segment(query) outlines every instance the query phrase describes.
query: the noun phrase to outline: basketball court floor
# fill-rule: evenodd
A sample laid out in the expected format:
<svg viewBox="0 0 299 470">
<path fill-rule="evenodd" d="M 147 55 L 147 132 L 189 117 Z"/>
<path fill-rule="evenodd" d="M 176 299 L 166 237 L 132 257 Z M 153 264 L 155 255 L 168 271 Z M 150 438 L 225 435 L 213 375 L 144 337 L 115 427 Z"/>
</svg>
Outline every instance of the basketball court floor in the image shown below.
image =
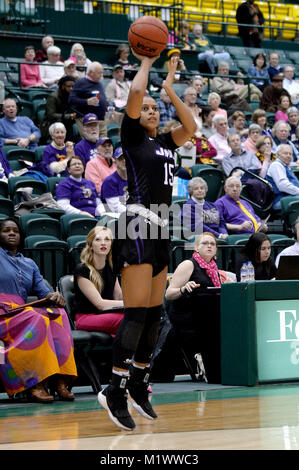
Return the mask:
<svg viewBox="0 0 299 470">
<path fill-rule="evenodd" d="M 56 401 L 48 405 L 20 403 L 9 400 L 5 394 L 0 394 L 0 450 L 96 450 L 100 451 L 141 450 L 145 451 L 158 450 L 295 450 L 299 450 L 299 382 L 261 385 L 253 387 L 234 387 L 192 382 L 188 376 L 179 376 L 173 383 L 153 384 L 152 402 L 159 418 L 153 421 L 145 419 L 132 409 L 132 415 L 136 423 L 136 429 L 130 432 L 121 430 L 112 423 L 98 403 L 97 398 L 90 387 L 75 387 L 76 399 L 73 403 Z"/>
</svg>

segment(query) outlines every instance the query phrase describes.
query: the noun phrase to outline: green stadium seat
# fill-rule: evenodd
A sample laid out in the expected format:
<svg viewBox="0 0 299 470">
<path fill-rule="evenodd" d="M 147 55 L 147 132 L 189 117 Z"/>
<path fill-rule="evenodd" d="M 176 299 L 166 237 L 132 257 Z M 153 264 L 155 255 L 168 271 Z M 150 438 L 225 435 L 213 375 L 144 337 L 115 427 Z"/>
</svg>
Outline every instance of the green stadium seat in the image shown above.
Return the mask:
<svg viewBox="0 0 299 470">
<path fill-rule="evenodd" d="M 56 196 L 56 188 L 59 183 L 65 179 L 65 177 L 49 177 L 46 182 L 46 184 L 47 192 L 51 192 L 51 193 L 55 199 Z"/>
<path fill-rule="evenodd" d="M 75 214 L 65 214 L 60 218 L 62 238 L 66 240 L 69 236 L 76 235 L 87 235 L 92 228 L 99 223 L 97 219 L 86 216 L 79 215 Z"/>
<path fill-rule="evenodd" d="M 14 215 L 14 206 L 13 201 L 7 198 L 0 197 L 0 214 L 5 214 L 7 218 L 8 217 L 13 217 Z"/>
<path fill-rule="evenodd" d="M 44 146 L 40 146 L 35 149 L 35 162 L 40 162 L 42 159 L 43 153 L 46 146 L 47 145 L 42 145 Z"/>
<path fill-rule="evenodd" d="M 18 147 L 17 149 L 12 149 L 8 150 L 5 152 L 7 160 L 24 160 L 32 162 L 35 162 L 35 152 L 28 149 L 26 149 Z"/>
<path fill-rule="evenodd" d="M 222 170 L 208 165 L 194 165 L 191 169 L 192 173 L 192 177 L 196 177 L 195 176 L 203 178 L 206 182 L 208 186 L 208 191 L 206 197 L 207 201 L 213 202 L 221 196 L 223 191 L 225 176 Z"/>
<path fill-rule="evenodd" d="M 0 180 L 0 196 L 6 198 L 8 198 L 8 186 L 7 182 L 3 181 L 4 180 Z"/>
<path fill-rule="evenodd" d="M 19 177 L 13 177 L 9 178 L 8 183 L 8 187 L 9 193 L 12 198 L 14 197 L 17 189 L 23 187 L 31 187 L 33 188 L 33 192 L 34 194 L 38 194 L 40 195 L 46 192 L 46 187 L 45 183 L 42 182 L 25 176 L 21 176 Z"/>
<path fill-rule="evenodd" d="M 60 222 L 56 219 L 54 219 L 46 215 L 35 213 L 33 214 L 27 214 L 33 216 L 27 218 L 24 222 L 24 228 L 25 236 L 36 235 L 44 235 L 56 237 L 57 239 L 61 239 L 61 231 Z"/>
</svg>

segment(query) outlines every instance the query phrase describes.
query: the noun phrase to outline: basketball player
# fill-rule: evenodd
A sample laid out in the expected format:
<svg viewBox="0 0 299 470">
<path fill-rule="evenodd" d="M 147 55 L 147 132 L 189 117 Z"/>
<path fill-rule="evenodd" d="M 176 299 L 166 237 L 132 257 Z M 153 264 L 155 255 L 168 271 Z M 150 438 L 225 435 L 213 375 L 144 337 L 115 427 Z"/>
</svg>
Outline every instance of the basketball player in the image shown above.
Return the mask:
<svg viewBox="0 0 299 470">
<path fill-rule="evenodd" d="M 127 231 L 126 239 L 116 240 L 115 255 L 121 275 L 121 283 L 125 310 L 124 317 L 114 341 L 112 379 L 110 385 L 98 395 L 99 402 L 108 412 L 110 419 L 122 429 L 131 430 L 135 429 L 135 423 L 128 411 L 126 390 L 128 390 L 134 406 L 140 414 L 149 419 L 158 418 L 148 399 L 148 386 L 150 361 L 157 339 L 169 260 L 169 240 L 150 236 L 151 229 L 156 226 L 159 235 L 165 221 L 161 219 L 153 207 L 160 204 L 171 205 L 172 195 L 173 173 L 175 162 L 173 155 L 174 150 L 192 137 L 196 129 L 196 125 L 190 111 L 176 94 L 172 87 L 178 62 L 178 57 L 172 58 L 169 63 L 167 77 L 162 85 L 175 107 L 182 124 L 170 132 L 158 135 L 159 117 L 158 105 L 152 97 L 145 95 L 151 66 L 158 57 L 147 57 L 133 53 L 142 62 L 131 86 L 121 130 L 121 140 L 126 162 L 129 197 L 127 201 L 126 223 Z M 147 233 L 144 237 L 144 228 Z"/>
</svg>

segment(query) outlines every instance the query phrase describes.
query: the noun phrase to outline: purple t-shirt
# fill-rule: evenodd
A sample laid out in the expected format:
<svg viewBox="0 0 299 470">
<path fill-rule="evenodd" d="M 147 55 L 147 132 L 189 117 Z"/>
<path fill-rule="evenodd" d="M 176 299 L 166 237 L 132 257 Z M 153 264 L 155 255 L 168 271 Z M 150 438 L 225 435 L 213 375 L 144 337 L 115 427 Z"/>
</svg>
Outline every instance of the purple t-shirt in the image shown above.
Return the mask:
<svg viewBox="0 0 299 470">
<path fill-rule="evenodd" d="M 65 159 L 66 157 L 66 148 L 65 146 L 62 150 L 58 150 L 55 148 L 50 144 L 45 147 L 42 158 L 41 164 L 43 173 L 44 173 L 48 176 L 55 176 L 55 174 L 50 168 L 50 164 L 53 162 L 59 162 Z M 67 170 L 65 170 L 59 174 L 63 175 L 61 176 L 66 176 L 69 174 Z"/>
<path fill-rule="evenodd" d="M 83 178 L 79 181 L 74 179 L 69 176 L 59 183 L 56 189 L 56 200 L 65 199 L 70 200 L 70 204 L 81 211 L 86 211 L 94 216 L 97 205 L 96 200 L 98 196 L 94 183 L 90 181 Z"/>
<path fill-rule="evenodd" d="M 83 161 L 85 166 L 89 160 L 91 160 L 96 157 L 97 153 L 97 147 L 96 143 L 94 143 L 90 142 L 85 139 L 83 139 L 75 145 L 74 151 L 75 155 L 80 157 Z"/>
<path fill-rule="evenodd" d="M 128 192 L 128 182 L 120 177 L 117 171 L 113 173 L 105 178 L 102 184 L 101 191 L 101 198 L 103 203 L 105 203 L 107 199 L 115 197 L 121 197 L 124 203 L 127 198 Z"/>
<path fill-rule="evenodd" d="M 223 217 L 226 223 L 239 225 L 246 221 L 252 221 L 241 209 L 235 200 L 226 195 L 215 201 L 215 204 L 220 213 Z M 261 219 L 255 214 L 251 204 L 241 198 L 240 201 L 250 214 L 256 219 L 257 223 L 261 223 Z M 249 230 L 235 231 L 236 234 L 241 233 L 254 233 L 254 226 Z"/>
</svg>

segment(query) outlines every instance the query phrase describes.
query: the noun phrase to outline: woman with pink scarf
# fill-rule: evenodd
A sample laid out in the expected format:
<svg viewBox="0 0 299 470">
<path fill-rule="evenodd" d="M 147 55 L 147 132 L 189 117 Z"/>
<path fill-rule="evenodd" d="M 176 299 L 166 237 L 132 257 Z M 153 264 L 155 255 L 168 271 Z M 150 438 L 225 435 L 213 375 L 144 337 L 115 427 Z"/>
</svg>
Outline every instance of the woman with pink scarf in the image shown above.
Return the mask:
<svg viewBox="0 0 299 470">
<path fill-rule="evenodd" d="M 222 279 L 216 263 L 217 239 L 209 232 L 203 232 L 195 242 L 192 258 L 185 260 L 179 264 L 174 273 L 166 292 L 166 299 L 172 301 L 168 312 L 171 323 L 176 331 L 189 330 L 192 334 L 188 341 L 188 351 L 191 359 L 197 353 L 201 353 L 208 382 L 215 383 L 221 383 L 220 338 L 220 290 Z"/>
</svg>

